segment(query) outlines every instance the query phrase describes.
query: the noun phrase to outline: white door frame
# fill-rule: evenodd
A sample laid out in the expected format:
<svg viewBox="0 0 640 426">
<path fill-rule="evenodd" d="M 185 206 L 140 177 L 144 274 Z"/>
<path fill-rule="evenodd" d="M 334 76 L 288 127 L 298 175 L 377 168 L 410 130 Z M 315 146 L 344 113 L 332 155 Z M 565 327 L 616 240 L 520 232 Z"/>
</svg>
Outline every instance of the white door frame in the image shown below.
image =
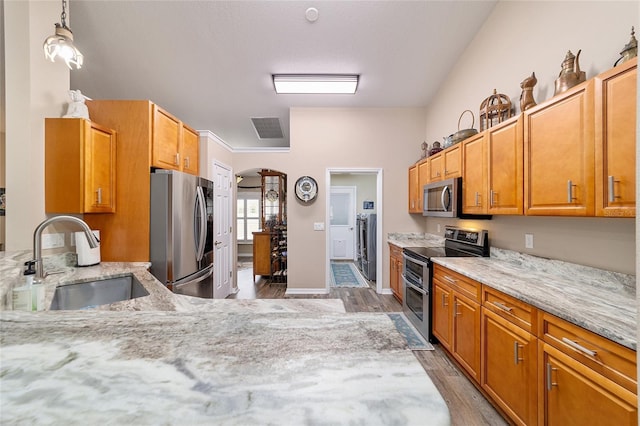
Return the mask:
<svg viewBox="0 0 640 426">
<path fill-rule="evenodd" d="M 330 196 L 331 174 L 348 173 L 376 174 L 377 179 L 376 190 L 377 198 L 375 211 L 377 215 L 376 232 L 376 293 L 382 294 L 382 286 L 383 282 L 382 271 L 383 261 L 382 257 L 383 241 L 382 235 L 383 213 L 382 205 L 383 205 L 383 168 L 327 168 L 325 174 L 325 188 L 328 188 L 325 192 L 325 223 L 327 229 L 330 223 Z M 330 232 L 325 231 L 325 289 L 328 294 L 330 290 L 331 275 L 330 262 Z"/>
</svg>

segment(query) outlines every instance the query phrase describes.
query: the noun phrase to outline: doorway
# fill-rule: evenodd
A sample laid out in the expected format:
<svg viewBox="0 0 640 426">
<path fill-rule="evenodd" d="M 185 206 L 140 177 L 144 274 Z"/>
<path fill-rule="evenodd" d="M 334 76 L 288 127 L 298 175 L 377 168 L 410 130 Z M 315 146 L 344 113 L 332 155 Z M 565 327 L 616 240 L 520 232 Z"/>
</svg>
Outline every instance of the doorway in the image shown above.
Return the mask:
<svg viewBox="0 0 640 426">
<path fill-rule="evenodd" d="M 286 174 L 270 169 L 253 169 L 240 172 L 236 175 L 237 198 L 236 217 L 236 247 L 238 268 L 245 274 L 250 273 L 246 270 L 250 268 L 254 283 L 262 277 L 269 283 L 276 283 L 285 284 L 286 289 L 287 276 L 286 185 Z"/>
<path fill-rule="evenodd" d="M 382 168 L 327 168 L 325 176 L 325 184 L 328 189 L 334 186 L 356 186 L 356 210 L 353 216 L 354 221 L 359 214 L 375 214 L 377 218 L 376 223 L 375 253 L 378 260 L 376 267 L 376 293 L 382 293 L 382 248 L 382 231 L 383 227 L 382 206 L 383 201 L 382 197 L 383 177 Z M 332 232 L 326 232 L 325 279 L 326 292 L 330 291 L 331 275 L 332 243 Z M 332 191 L 326 191 L 326 202 L 325 223 L 332 224 L 331 197 Z"/>
</svg>

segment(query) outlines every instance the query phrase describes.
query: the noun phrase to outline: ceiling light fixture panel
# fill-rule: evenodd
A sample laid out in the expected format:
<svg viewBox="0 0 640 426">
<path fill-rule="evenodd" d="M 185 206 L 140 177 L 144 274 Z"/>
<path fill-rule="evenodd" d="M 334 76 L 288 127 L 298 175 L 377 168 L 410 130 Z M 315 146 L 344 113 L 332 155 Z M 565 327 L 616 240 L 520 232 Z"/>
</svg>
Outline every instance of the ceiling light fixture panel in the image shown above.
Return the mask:
<svg viewBox="0 0 640 426">
<path fill-rule="evenodd" d="M 276 74 L 272 76 L 276 93 L 281 94 L 355 94 L 359 81 L 359 75 L 346 75 L 342 74 L 338 75 L 327 74 L 323 75 L 301 74 Z"/>
</svg>

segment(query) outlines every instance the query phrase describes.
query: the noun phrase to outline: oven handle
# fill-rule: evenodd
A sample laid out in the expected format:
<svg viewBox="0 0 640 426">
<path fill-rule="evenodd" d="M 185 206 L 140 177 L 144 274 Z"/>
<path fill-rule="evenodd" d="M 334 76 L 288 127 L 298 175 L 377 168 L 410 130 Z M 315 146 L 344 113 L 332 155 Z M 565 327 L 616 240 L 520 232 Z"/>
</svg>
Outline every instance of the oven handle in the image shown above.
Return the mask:
<svg viewBox="0 0 640 426">
<path fill-rule="evenodd" d="M 417 287 L 412 283 L 406 280 L 405 276 L 403 275 L 402 275 L 405 285 L 410 287 L 416 291 L 420 293 L 424 296 L 426 296 L 428 293 L 425 289 Z"/>
<path fill-rule="evenodd" d="M 428 268 L 429 266 L 427 263 L 423 262 L 412 257 L 408 256 L 404 253 L 403 252 L 403 257 L 406 263 L 408 261 L 422 266 Z"/>
</svg>

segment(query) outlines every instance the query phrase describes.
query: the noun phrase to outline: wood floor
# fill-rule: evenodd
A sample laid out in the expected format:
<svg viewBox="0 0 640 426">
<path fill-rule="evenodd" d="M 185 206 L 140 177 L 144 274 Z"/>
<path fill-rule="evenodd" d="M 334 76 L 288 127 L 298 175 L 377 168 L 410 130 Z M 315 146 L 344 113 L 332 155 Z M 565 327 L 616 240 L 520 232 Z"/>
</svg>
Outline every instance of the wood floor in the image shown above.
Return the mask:
<svg viewBox="0 0 640 426">
<path fill-rule="evenodd" d="M 434 351 L 417 351 L 413 352 L 445 400 L 450 410 L 452 426 L 463 426 L 504 425 L 508 424 L 502 417 L 454 364 L 436 343 Z M 332 288 L 329 294 L 321 295 L 289 296 L 285 295 L 286 284 L 269 284 L 265 278 L 258 276 L 254 284 L 251 267 L 238 270 L 238 283 L 239 291 L 229 298 L 248 299 L 308 298 L 338 298 L 343 300 L 347 312 L 399 312 L 403 308 L 392 295 L 380 295 L 375 292 L 375 283 L 369 289 L 357 288 Z"/>
</svg>

